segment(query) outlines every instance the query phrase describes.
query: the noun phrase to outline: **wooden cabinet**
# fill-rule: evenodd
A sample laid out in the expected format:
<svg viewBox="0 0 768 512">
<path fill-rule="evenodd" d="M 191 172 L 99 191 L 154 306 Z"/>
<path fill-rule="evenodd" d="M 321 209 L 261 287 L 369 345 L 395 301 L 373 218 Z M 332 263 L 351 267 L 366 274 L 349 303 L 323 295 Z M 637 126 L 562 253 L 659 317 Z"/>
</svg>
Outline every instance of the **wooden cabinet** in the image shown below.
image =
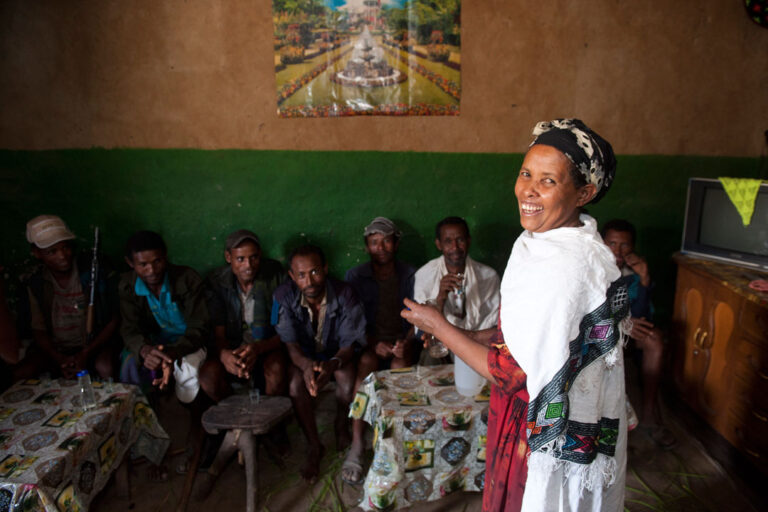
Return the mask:
<svg viewBox="0 0 768 512">
<path fill-rule="evenodd" d="M 768 294 L 751 291 L 747 285 L 752 278 L 768 276 L 754 271 L 677 255 L 674 260 L 679 265 L 674 309 L 675 351 L 675 382 L 679 392 L 692 409 L 735 447 L 752 459 L 756 466 L 768 474 Z"/>
</svg>

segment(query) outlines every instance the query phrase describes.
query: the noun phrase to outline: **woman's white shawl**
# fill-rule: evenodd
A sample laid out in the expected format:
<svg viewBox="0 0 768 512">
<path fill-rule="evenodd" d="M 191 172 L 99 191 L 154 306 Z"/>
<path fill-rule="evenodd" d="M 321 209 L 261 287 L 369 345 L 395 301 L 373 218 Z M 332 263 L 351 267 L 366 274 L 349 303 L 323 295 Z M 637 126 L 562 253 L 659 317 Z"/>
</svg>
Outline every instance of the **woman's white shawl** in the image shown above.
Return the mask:
<svg viewBox="0 0 768 512">
<path fill-rule="evenodd" d="M 511 353 L 526 374 L 529 397 L 528 434 L 532 452 L 529 458 L 528 477 L 522 507 L 524 511 L 551 511 L 623 510 L 627 434 L 622 345 L 615 320 L 586 328 L 584 321 L 611 309 L 606 291 L 620 276 L 613 254 L 602 241 L 593 218 L 581 215 L 582 227 L 559 228 L 542 233 L 523 232 L 515 243 L 501 283 L 501 325 L 505 341 Z M 600 434 L 590 437 L 585 432 L 605 431 L 605 425 L 613 427 L 615 452 L 595 449 Z M 614 341 L 595 358 L 581 357 L 582 351 L 586 356 L 592 339 L 594 335 L 597 345 L 608 336 Z M 564 391 L 557 396 L 553 391 L 575 365 L 579 368 L 574 380 L 560 389 Z M 551 436 L 542 442 L 541 432 L 554 424 Z M 626 303 L 626 293 L 618 298 Z"/>
</svg>

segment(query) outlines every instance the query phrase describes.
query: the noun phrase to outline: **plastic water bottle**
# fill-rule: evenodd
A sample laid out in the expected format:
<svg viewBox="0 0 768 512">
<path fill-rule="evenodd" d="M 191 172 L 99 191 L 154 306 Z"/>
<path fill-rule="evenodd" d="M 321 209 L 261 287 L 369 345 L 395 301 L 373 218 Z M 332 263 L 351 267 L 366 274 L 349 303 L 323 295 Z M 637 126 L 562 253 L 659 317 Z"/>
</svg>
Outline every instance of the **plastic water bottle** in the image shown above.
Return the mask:
<svg viewBox="0 0 768 512">
<path fill-rule="evenodd" d="M 469 397 L 473 397 L 481 391 L 486 382 L 484 378 L 476 372 L 467 364 L 456 355 L 454 365 L 454 378 L 456 388 L 459 394 Z"/>
<path fill-rule="evenodd" d="M 95 396 L 88 370 L 82 370 L 77 373 L 78 385 L 80 390 L 82 406 L 83 410 L 86 411 L 90 409 L 95 408 L 96 404 Z"/>
</svg>

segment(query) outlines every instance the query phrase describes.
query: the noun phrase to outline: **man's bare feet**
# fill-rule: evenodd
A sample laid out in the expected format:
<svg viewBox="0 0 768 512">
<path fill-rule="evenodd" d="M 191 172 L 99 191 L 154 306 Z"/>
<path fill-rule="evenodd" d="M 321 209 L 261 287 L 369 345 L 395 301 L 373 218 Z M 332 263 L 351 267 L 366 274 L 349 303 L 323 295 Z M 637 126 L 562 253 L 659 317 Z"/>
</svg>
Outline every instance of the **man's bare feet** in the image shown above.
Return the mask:
<svg viewBox="0 0 768 512">
<path fill-rule="evenodd" d="M 340 453 L 350 446 L 352 439 L 350 431 L 350 420 L 345 416 L 341 417 L 337 417 L 335 423 L 336 445 L 337 451 Z"/>
<path fill-rule="evenodd" d="M 341 473 L 341 477 L 344 482 L 350 485 L 359 485 L 363 483 L 365 477 L 363 467 L 363 453 L 364 451 L 362 443 L 353 443 L 350 447 L 349 451 L 342 466 Z"/>
<path fill-rule="evenodd" d="M 300 473 L 303 479 L 309 483 L 313 483 L 316 481 L 319 474 L 319 469 L 320 463 L 324 455 L 325 449 L 323 445 L 320 445 L 315 447 L 310 446 L 305 464 L 300 468 Z"/>
</svg>

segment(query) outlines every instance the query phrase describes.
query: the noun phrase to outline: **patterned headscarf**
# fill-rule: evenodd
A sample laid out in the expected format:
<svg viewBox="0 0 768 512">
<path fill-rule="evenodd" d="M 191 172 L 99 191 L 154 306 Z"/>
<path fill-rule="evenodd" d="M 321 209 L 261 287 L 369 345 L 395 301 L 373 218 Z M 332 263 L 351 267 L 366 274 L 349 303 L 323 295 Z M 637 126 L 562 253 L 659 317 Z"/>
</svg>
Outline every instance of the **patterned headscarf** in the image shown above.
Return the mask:
<svg viewBox="0 0 768 512">
<path fill-rule="evenodd" d="M 535 127 L 532 133 L 536 137 L 530 146 L 538 144 L 547 145 L 559 150 L 573 163 L 578 171 L 585 179 L 587 183 L 595 185 L 597 193 L 590 203 L 596 203 L 606 194 L 614 179 L 616 167 L 616 161 L 611 145 L 599 135 L 590 129 L 580 119 L 557 119 L 552 121 L 539 122 Z"/>
</svg>

